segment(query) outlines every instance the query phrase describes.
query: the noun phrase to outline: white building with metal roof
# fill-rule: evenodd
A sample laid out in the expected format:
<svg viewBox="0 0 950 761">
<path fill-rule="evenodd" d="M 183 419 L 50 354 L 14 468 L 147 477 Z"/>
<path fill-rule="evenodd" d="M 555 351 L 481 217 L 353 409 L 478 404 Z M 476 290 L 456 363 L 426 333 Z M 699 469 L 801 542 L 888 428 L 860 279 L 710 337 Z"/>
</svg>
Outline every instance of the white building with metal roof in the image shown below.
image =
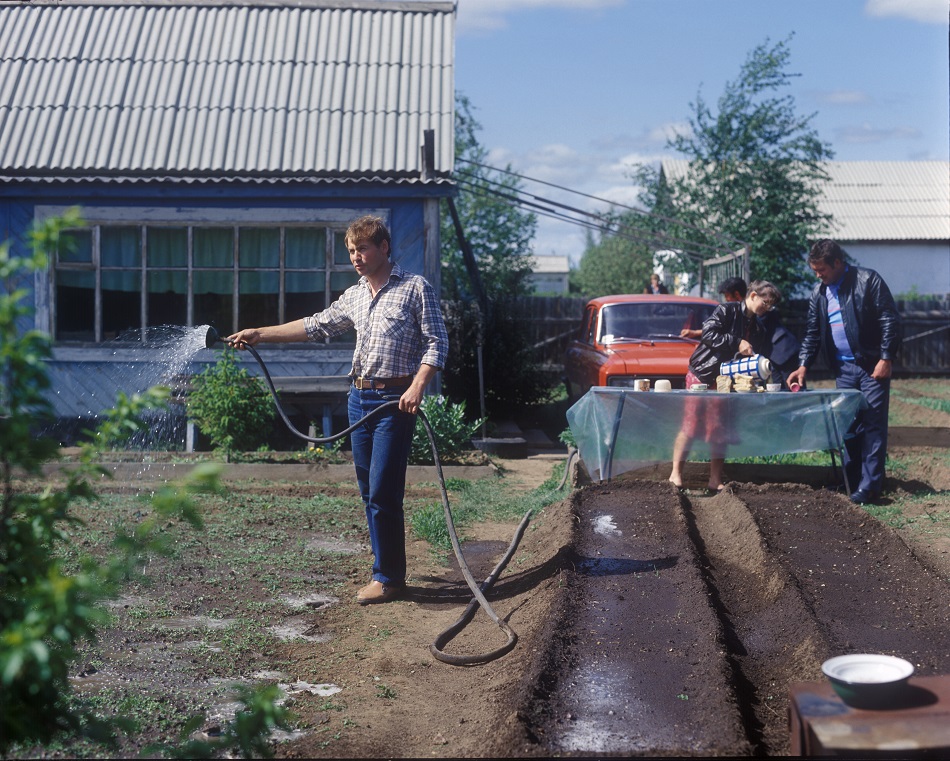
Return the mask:
<svg viewBox="0 0 950 761">
<path fill-rule="evenodd" d="M 834 226 L 824 233 L 839 242 L 858 264 L 877 270 L 884 278 L 894 294 L 950 295 L 950 161 L 877 161 L 833 162 L 824 164 L 830 180 L 821 187 L 820 210 L 834 217 Z M 662 171 L 667 177 L 680 178 L 686 175 L 688 161 L 680 159 L 667 159 L 662 161 Z"/>
<path fill-rule="evenodd" d="M 24 284 L 32 294 L 35 327 L 54 336 L 54 400 L 60 416 L 95 416 L 94 400 L 109 403 L 126 368 L 143 368 L 155 359 L 147 344 L 153 327 L 214 325 L 223 335 L 245 326 L 289 321 L 321 310 L 356 279 L 342 238 L 349 221 L 364 213 L 381 214 L 393 232 L 393 259 L 439 286 L 439 201 L 454 191 L 454 3 L 383 0 L 16 0 L 0 3 L 0 234 L 16 255 L 25 251 L 30 224 L 79 205 L 89 226 L 75 232 L 76 250 L 56 252 L 47 270 Z M 264 353 L 278 386 L 282 376 L 339 376 L 348 373 L 353 341 L 313 347 L 287 345 Z M 216 359 L 205 349 L 190 367 Z"/>
</svg>

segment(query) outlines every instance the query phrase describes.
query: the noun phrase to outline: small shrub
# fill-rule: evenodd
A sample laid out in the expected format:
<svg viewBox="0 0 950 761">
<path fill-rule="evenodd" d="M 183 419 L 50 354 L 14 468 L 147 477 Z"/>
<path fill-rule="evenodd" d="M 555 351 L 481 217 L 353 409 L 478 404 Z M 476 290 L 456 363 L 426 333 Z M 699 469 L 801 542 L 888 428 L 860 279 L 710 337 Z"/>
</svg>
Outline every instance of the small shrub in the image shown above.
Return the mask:
<svg viewBox="0 0 950 761">
<path fill-rule="evenodd" d="M 223 450 L 229 462 L 234 451 L 253 451 L 264 443 L 275 414 L 274 405 L 268 391 L 259 380 L 250 376 L 245 369 L 238 367 L 233 349 L 227 347 L 219 361 L 194 378 L 193 389 L 187 398 L 188 417 L 195 422 L 201 432 L 210 437 L 214 449 Z"/>
<path fill-rule="evenodd" d="M 567 426 L 559 435 L 559 441 L 567 447 L 577 449 L 577 443 L 572 430 Z"/>
<path fill-rule="evenodd" d="M 465 401 L 455 405 L 442 395 L 425 397 L 421 404 L 421 409 L 432 428 L 439 454 L 440 460 L 457 456 L 463 451 L 471 448 L 470 442 L 475 433 L 484 421 L 480 419 L 470 423 L 465 422 Z M 431 445 L 424 425 L 420 417 L 414 430 L 409 460 L 410 464 L 433 464 Z"/>
</svg>

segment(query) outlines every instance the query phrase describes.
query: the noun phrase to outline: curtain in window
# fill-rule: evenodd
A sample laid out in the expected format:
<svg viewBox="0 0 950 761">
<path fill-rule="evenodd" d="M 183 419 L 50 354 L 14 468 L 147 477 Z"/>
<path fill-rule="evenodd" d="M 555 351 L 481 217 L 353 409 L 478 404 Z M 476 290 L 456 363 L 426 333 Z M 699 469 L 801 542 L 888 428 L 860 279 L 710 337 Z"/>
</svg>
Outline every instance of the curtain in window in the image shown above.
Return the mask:
<svg viewBox="0 0 950 761">
<path fill-rule="evenodd" d="M 188 239 L 186 228 L 148 227 L 146 232 L 147 248 L 147 267 L 176 267 L 187 268 L 188 263 L 187 252 Z"/>
<path fill-rule="evenodd" d="M 102 227 L 100 234 L 100 263 L 102 267 L 141 268 L 141 253 L 140 230 L 135 227 Z M 140 286 L 136 284 L 134 289 L 139 290 Z"/>
</svg>

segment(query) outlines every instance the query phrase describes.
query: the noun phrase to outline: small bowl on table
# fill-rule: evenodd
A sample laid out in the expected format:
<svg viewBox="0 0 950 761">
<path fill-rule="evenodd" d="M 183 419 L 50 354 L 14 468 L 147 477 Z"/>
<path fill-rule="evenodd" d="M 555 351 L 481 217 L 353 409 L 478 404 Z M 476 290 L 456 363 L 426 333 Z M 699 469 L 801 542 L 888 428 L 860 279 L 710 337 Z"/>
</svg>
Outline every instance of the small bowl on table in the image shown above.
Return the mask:
<svg viewBox="0 0 950 761">
<path fill-rule="evenodd" d="M 914 666 L 906 660 L 893 656 L 873 654 L 851 654 L 832 658 L 822 663 L 822 670 L 831 682 L 834 690 L 845 703 L 856 708 L 869 709 L 900 708 L 902 698 L 907 692 L 909 678 L 914 673 Z"/>
</svg>

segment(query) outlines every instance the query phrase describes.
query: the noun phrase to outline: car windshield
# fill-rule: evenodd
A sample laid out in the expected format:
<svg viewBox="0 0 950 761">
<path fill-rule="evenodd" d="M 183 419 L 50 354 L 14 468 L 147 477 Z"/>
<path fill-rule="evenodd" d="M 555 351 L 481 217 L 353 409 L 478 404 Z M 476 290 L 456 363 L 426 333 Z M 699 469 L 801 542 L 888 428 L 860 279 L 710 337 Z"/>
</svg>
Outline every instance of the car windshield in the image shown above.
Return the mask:
<svg viewBox="0 0 950 761">
<path fill-rule="evenodd" d="M 670 336 L 678 339 L 681 329 L 699 329 L 716 306 L 707 304 L 671 303 L 622 303 L 605 306 L 602 311 L 601 328 L 601 342 L 608 343 L 623 339 L 643 339 Z"/>
</svg>

